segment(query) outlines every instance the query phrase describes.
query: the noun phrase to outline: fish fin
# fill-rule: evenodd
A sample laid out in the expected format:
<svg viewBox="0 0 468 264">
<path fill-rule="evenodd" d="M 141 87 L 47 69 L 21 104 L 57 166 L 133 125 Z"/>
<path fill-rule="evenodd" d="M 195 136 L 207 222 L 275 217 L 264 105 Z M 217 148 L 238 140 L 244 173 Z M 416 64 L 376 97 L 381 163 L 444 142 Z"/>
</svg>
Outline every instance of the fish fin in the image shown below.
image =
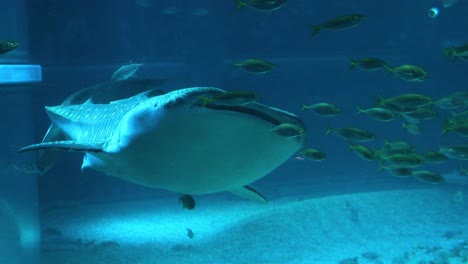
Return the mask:
<svg viewBox="0 0 468 264">
<path fill-rule="evenodd" d="M 313 30 L 312 32 L 312 36 L 314 36 L 320 32 L 322 28 L 322 27 L 318 25 L 310 25 L 311 29 Z"/>
<path fill-rule="evenodd" d="M 205 107 L 205 106 L 214 102 L 216 101 L 214 99 L 202 96 L 199 96 L 200 102 L 201 107 Z"/>
<path fill-rule="evenodd" d="M 235 194 L 241 197 L 257 202 L 263 203 L 267 203 L 268 199 L 263 195 L 251 186 L 250 185 L 246 185 L 241 187 L 229 190 L 230 192 Z"/>
<path fill-rule="evenodd" d="M 18 152 L 47 149 L 57 149 L 74 151 L 83 152 L 102 152 L 104 144 L 102 143 L 77 143 L 73 141 L 68 140 L 66 141 L 59 141 L 45 142 L 31 145 L 21 148 Z"/>
</svg>

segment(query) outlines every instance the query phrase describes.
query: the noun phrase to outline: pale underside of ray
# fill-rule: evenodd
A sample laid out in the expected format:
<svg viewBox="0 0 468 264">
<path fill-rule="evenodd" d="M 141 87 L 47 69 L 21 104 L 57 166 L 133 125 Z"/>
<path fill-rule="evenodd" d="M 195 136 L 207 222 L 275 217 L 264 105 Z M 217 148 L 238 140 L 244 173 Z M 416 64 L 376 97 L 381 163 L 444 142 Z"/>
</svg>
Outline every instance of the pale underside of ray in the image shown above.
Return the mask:
<svg viewBox="0 0 468 264">
<path fill-rule="evenodd" d="M 198 89 L 179 91 L 169 94 L 148 99 L 141 95 L 104 105 L 88 104 L 47 108 L 51 119 L 67 136 L 68 141 L 43 143 L 25 149 L 36 149 L 52 147 L 81 151 L 86 153 L 83 163 L 83 168 L 89 167 L 123 179 L 143 185 L 191 194 L 203 194 L 224 191 L 232 191 L 239 195 L 256 197 L 257 201 L 265 198 L 251 188 L 243 187 L 266 175 L 286 160 L 303 145 L 303 137 L 285 138 L 271 131 L 278 125 L 258 116 L 237 111 L 204 108 L 194 104 L 202 93 L 220 93 L 220 89 Z M 295 118 L 285 112 L 257 104 L 253 104 L 250 108 L 283 122 L 289 122 Z"/>
</svg>

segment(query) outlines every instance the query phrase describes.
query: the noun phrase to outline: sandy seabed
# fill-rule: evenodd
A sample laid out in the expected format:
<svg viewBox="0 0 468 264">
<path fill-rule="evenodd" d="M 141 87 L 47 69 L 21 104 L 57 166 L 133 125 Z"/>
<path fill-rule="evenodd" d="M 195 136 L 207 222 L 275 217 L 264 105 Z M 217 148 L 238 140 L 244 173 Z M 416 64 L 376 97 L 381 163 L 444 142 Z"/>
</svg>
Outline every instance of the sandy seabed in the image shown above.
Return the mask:
<svg viewBox="0 0 468 264">
<path fill-rule="evenodd" d="M 53 243 L 44 244 L 41 259 L 42 264 L 106 263 L 110 264 L 189 263 L 337 263 L 347 258 L 353 259 L 357 257 L 357 262 L 342 262 L 347 264 L 358 263 L 453 263 L 468 263 L 468 201 L 461 200 L 453 201 L 455 193 L 468 194 L 468 189 L 432 189 L 377 192 L 350 194 L 317 198 L 288 198 L 273 201 L 266 205 L 236 200 L 210 200 L 210 195 L 197 197 L 197 208 L 191 211 L 173 208 L 174 200 L 143 201 L 93 205 L 52 211 L 42 218 L 43 227 L 59 229 L 70 241 L 81 238 L 81 243 L 67 248 L 56 247 Z M 187 237 L 187 227 L 194 232 L 193 238 Z"/>
</svg>

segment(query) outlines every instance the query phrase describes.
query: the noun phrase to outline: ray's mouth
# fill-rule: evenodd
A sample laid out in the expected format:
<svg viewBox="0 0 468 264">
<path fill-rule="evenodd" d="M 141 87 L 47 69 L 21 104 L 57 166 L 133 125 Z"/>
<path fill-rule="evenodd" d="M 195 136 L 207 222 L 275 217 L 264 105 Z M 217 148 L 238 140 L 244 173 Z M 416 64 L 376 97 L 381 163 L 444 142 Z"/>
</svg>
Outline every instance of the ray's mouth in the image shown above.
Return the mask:
<svg viewBox="0 0 468 264">
<path fill-rule="evenodd" d="M 184 103 L 191 103 L 192 107 L 209 109 L 214 110 L 229 111 L 251 116 L 269 123 L 275 126 L 286 123 L 293 124 L 301 127 L 305 131 L 306 129 L 304 123 L 295 115 L 286 111 L 270 107 L 256 102 L 240 105 L 230 105 L 214 102 L 204 105 L 200 104 L 200 96 L 211 97 L 222 94 L 223 92 L 216 90 L 212 91 L 195 91 L 190 94 L 190 96 L 180 97 L 166 103 L 163 107 L 168 109 L 179 106 Z"/>
</svg>

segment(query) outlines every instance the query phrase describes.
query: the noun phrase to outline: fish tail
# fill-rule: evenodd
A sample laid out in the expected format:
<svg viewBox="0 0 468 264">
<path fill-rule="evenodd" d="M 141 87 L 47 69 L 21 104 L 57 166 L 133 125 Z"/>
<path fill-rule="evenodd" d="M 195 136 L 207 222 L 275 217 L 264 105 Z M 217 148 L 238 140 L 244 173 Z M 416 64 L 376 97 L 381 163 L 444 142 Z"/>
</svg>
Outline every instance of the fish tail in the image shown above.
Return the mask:
<svg viewBox="0 0 468 264">
<path fill-rule="evenodd" d="M 445 147 L 444 147 L 439 144 L 439 151 L 437 152 L 441 152 L 439 153 L 446 154 L 443 152 L 447 152 L 445 150 Z"/>
<path fill-rule="evenodd" d="M 236 4 L 237 4 L 236 6 L 236 10 L 238 10 L 247 5 L 246 3 L 241 1 L 242 0 L 236 0 Z"/>
<path fill-rule="evenodd" d="M 391 142 L 386 139 L 384 139 L 384 147 L 391 147 Z"/>
<path fill-rule="evenodd" d="M 441 131 L 441 136 L 445 135 L 448 131 L 448 129 L 447 128 L 443 128 L 442 133 Z"/>
<path fill-rule="evenodd" d="M 310 25 L 310 26 L 312 30 L 312 36 L 314 36 L 320 32 L 322 28 L 320 27 L 322 26 L 316 25 Z"/>
<path fill-rule="evenodd" d="M 444 123 L 443 125 L 447 127 L 448 126 L 450 126 L 456 124 L 457 120 L 456 122 L 456 119 L 452 118 L 448 118 L 448 120 L 444 122 Z"/>
<path fill-rule="evenodd" d="M 447 127 L 448 126 L 456 124 L 456 119 L 451 118 L 447 118 L 449 119 L 447 120 L 443 123 L 443 126 Z"/>
<path fill-rule="evenodd" d="M 332 128 L 330 123 L 328 123 L 328 128 L 326 132 L 325 136 L 327 136 L 332 133 L 334 132 L 334 128 Z"/>
<path fill-rule="evenodd" d="M 364 112 L 366 112 L 358 106 L 356 107 L 357 109 L 356 115 L 358 115 Z"/>
<path fill-rule="evenodd" d="M 95 240 L 92 240 L 90 241 L 85 244 L 86 248 L 88 248 L 93 245 L 95 244 Z"/>
<path fill-rule="evenodd" d="M 379 163 L 382 162 L 382 154 L 381 156 L 382 150 L 379 149 L 374 151 L 374 156 L 376 160 L 377 158 Z"/>
<path fill-rule="evenodd" d="M 379 166 L 378 172 L 380 173 L 385 169 L 386 169 L 381 160 L 378 162 Z"/>
<path fill-rule="evenodd" d="M 350 57 L 349 60 L 350 58 L 350 65 L 348 69 L 348 71 L 350 71 L 354 69 L 357 65 L 357 61 Z"/>
<path fill-rule="evenodd" d="M 394 71 L 392 67 L 391 67 L 386 64 L 385 63 L 384 68 L 387 70 L 386 75 L 389 76 L 394 72 L 392 71 Z"/>
<path fill-rule="evenodd" d="M 236 63 L 235 61 L 232 65 L 232 69 L 233 71 L 236 70 L 241 67 L 241 63 Z"/>
<path fill-rule="evenodd" d="M 464 167 L 465 166 L 461 163 L 459 163 L 460 169 L 461 174 L 465 176 L 468 175 L 468 169 Z"/>
<path fill-rule="evenodd" d="M 381 106 L 385 104 L 385 98 L 380 96 L 379 95 L 376 99 L 376 106 Z"/>
<path fill-rule="evenodd" d="M 454 54 L 454 49 L 452 48 L 443 48 L 443 51 L 446 56 L 453 56 Z"/>
<path fill-rule="evenodd" d="M 301 111 L 304 111 L 308 109 L 308 107 L 304 104 L 302 104 L 301 109 Z"/>
</svg>

